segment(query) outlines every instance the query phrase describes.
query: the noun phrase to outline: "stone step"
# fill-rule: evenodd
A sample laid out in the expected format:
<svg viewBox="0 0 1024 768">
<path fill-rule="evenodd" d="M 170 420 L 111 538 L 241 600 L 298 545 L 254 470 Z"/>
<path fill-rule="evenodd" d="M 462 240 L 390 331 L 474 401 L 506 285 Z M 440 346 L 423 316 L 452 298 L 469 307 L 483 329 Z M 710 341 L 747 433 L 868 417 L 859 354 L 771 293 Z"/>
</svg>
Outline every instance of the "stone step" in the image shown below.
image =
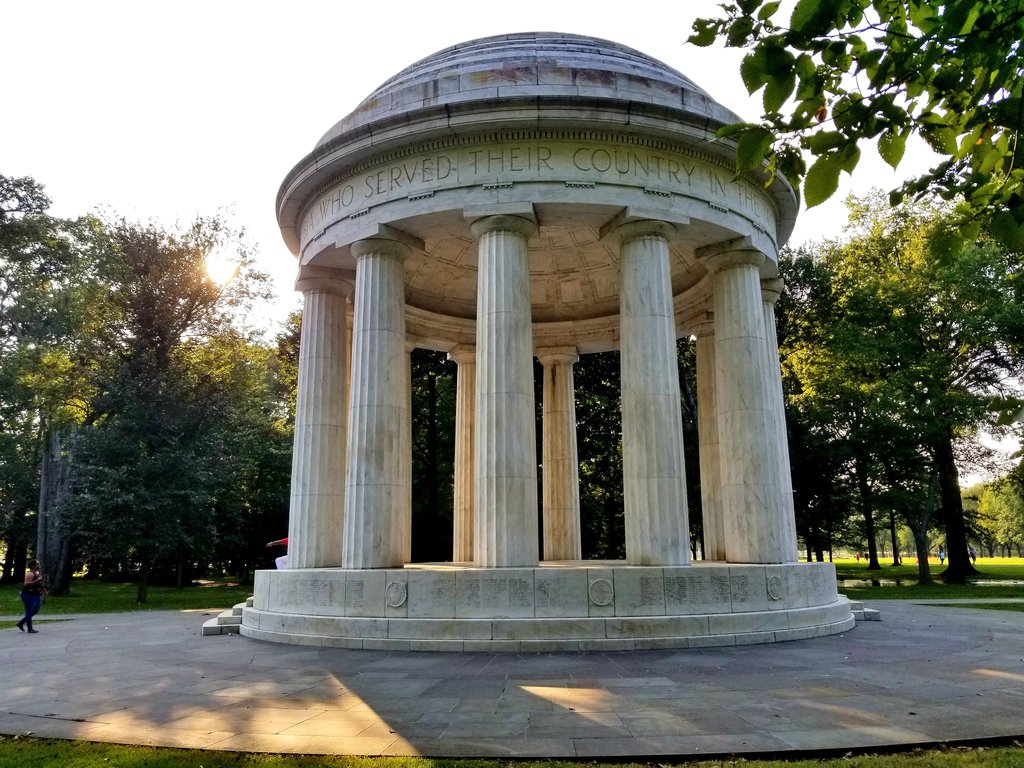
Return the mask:
<svg viewBox="0 0 1024 768">
<path fill-rule="evenodd" d="M 876 609 L 868 608 L 864 606 L 862 601 L 850 600 L 851 611 L 856 621 L 881 621 L 881 613 Z"/>
<path fill-rule="evenodd" d="M 232 613 L 237 616 L 241 616 L 243 609 L 248 605 L 245 603 L 240 603 L 233 606 L 231 610 Z"/>
<path fill-rule="evenodd" d="M 219 623 L 223 626 L 240 625 L 242 620 L 241 614 L 235 614 L 232 609 L 220 613 L 217 617 Z"/>
<path fill-rule="evenodd" d="M 238 634 L 240 630 L 240 625 L 224 624 L 220 623 L 220 616 L 205 621 L 202 628 L 202 636 L 206 636 L 230 634 Z"/>
</svg>

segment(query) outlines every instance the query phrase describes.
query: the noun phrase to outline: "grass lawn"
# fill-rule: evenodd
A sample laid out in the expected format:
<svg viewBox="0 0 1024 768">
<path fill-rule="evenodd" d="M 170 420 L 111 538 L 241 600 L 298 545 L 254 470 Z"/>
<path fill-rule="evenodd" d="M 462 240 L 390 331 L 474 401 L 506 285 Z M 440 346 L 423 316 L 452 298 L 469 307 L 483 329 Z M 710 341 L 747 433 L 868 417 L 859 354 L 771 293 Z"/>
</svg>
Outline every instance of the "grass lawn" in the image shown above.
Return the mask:
<svg viewBox="0 0 1024 768">
<path fill-rule="evenodd" d="M 1024 597 L 1024 558 L 979 558 L 975 566 L 979 573 L 966 585 L 945 585 L 938 576 L 946 569 L 934 557 L 930 562 L 933 584 L 918 585 L 918 567 L 916 558 L 904 557 L 902 565 L 894 567 L 884 560 L 880 570 L 869 571 L 865 560 L 844 559 L 836 560 L 835 564 L 840 592 L 850 598 L 860 600 L 883 599 L 958 599 Z"/>
<path fill-rule="evenodd" d="M 0 737 L 0 764 L 6 768 L 169 768 L 192 766 L 207 768 L 401 768 L 561 768 L 578 768 L 593 762 L 468 760 L 407 758 L 371 758 L 340 756 L 308 756 L 274 755 L 134 747 L 89 743 Z M 1010 768 L 1024 766 L 1024 747 L 1007 747 L 919 751 L 895 755 L 853 756 L 822 760 L 777 761 L 741 760 L 687 762 L 688 768 L 809 768 L 814 765 L 832 768 Z M 661 761 L 655 764 L 621 763 L 602 763 L 602 768 L 662 768 L 672 764 Z"/>
<path fill-rule="evenodd" d="M 150 587 L 148 591 L 148 602 L 141 605 L 136 602 L 137 584 L 106 582 L 76 578 L 72 582 L 70 593 L 67 597 L 46 596 L 40 617 L 81 613 L 119 612 L 141 610 L 227 609 L 252 595 L 252 585 L 241 585 L 235 582 L 224 580 L 209 581 L 180 589 L 169 587 Z M 17 585 L 9 585 L 3 589 L 0 599 L 0 615 L 20 615 L 24 611 Z"/>
</svg>

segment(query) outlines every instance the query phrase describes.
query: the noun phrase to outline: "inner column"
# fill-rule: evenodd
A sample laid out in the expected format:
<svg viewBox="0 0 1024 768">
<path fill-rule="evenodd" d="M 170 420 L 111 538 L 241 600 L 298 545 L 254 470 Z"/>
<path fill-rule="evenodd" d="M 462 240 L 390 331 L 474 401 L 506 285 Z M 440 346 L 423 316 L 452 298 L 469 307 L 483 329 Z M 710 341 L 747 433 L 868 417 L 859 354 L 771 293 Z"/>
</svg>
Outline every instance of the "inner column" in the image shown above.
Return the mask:
<svg viewBox="0 0 1024 768">
<path fill-rule="evenodd" d="M 790 546 L 786 545 L 787 528 L 782 511 L 773 454 L 777 449 L 774 421 L 768 406 L 769 383 L 766 368 L 766 343 L 759 268 L 765 257 L 743 238 L 701 251 L 712 279 L 716 368 L 716 391 L 721 462 L 721 505 L 725 526 L 727 561 L 734 563 L 776 563 L 790 561 Z"/>
<path fill-rule="evenodd" d="M 346 280 L 333 270 L 303 267 L 296 285 L 304 296 L 299 362 L 288 529 L 288 559 L 290 568 L 336 567 L 341 564 L 344 502 L 344 484 L 346 377 L 346 303 L 353 290 L 351 275 Z"/>
<path fill-rule="evenodd" d="M 351 250 L 357 262 L 345 502 L 345 527 L 343 567 L 353 569 L 403 566 L 406 546 L 406 464 L 407 356 L 405 344 L 405 320 L 403 260 L 408 252 L 407 246 L 387 239 L 369 239 L 353 243 Z"/>
<path fill-rule="evenodd" d="M 576 437 L 576 420 L 573 373 L 573 364 L 579 360 L 575 347 L 538 350 L 538 358 L 543 367 L 543 403 L 542 450 L 544 560 L 578 560 L 582 558 L 579 489 L 579 466 Z"/>
<path fill-rule="evenodd" d="M 639 221 L 620 226 L 620 347 L 626 553 L 631 565 L 684 565 L 690 562 L 680 394 L 677 359 L 675 318 L 672 300 L 668 239 L 675 230 L 671 224 L 655 221 Z"/>
<path fill-rule="evenodd" d="M 459 345 L 450 351 L 447 357 L 457 364 L 455 428 L 453 529 L 453 562 L 473 562 L 474 522 L 473 518 L 474 502 L 474 413 L 476 348 Z"/>
<path fill-rule="evenodd" d="M 774 465 L 781 506 L 780 514 L 786 531 L 783 547 L 787 561 L 795 562 L 799 559 L 790 460 L 789 454 L 783 389 L 778 344 L 775 305 L 785 285 L 781 278 L 761 280 L 761 290 L 766 338 L 766 369 L 769 387 L 767 405 L 771 420 L 769 430 L 775 439 Z"/>
<path fill-rule="evenodd" d="M 529 287 L 528 238 L 537 231 L 534 222 L 516 216 L 490 216 L 473 222 L 472 231 L 478 242 L 478 273 L 475 410 L 475 497 L 474 562 L 481 567 L 535 566 L 538 562 L 537 491 L 532 345 L 532 324 Z"/>
<path fill-rule="evenodd" d="M 706 314 L 695 326 L 696 341 L 698 438 L 704 546 L 703 555 L 705 560 L 724 561 L 726 557 L 724 525 L 719 500 L 721 479 L 716 397 L 715 392 L 715 343 L 713 317 L 710 313 Z"/>
</svg>

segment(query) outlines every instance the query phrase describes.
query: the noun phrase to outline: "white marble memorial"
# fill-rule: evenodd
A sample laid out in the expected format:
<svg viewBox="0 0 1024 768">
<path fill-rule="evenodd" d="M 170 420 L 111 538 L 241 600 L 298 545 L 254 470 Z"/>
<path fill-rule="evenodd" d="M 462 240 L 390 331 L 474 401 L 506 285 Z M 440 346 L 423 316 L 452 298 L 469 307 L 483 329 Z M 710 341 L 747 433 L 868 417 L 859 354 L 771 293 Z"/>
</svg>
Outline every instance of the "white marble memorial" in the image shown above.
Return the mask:
<svg viewBox="0 0 1024 768">
<path fill-rule="evenodd" d="M 258 572 L 253 605 L 243 611 L 241 633 L 278 642 L 366 649 L 487 651 L 630 650 L 782 641 L 833 634 L 854 625 L 829 563 L 799 563 L 774 322 L 779 249 L 789 236 L 799 204 L 792 188 L 763 169 L 736 177 L 734 142 L 715 138 L 716 128 L 739 120 L 683 74 L 633 49 L 609 41 L 557 33 L 520 33 L 466 42 L 417 62 L 390 79 L 329 130 L 283 181 L 276 204 L 282 235 L 299 262 L 298 289 L 305 294 L 289 525 L 291 570 Z M 626 561 L 584 561 L 582 557 L 573 365 L 581 355 L 618 349 L 621 362 Z M 409 353 L 418 347 L 445 352 L 457 366 L 453 563 L 411 564 L 411 425 Z M 691 562 L 676 342 L 691 334 L 697 338 L 700 469 L 704 559 Z M 537 452 L 533 360 L 544 370 L 542 450 Z"/>
</svg>

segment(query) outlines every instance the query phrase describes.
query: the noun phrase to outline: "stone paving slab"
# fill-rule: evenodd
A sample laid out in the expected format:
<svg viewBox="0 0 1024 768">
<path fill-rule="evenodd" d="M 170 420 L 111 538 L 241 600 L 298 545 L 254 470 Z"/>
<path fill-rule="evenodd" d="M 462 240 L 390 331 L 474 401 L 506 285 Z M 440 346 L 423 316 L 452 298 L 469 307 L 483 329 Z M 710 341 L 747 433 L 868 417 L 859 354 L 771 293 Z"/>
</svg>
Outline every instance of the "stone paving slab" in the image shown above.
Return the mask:
<svg viewBox="0 0 1024 768">
<path fill-rule="evenodd" d="M 502 654 L 408 653 L 280 646 L 233 635 L 201 636 L 203 622 L 216 612 L 152 612 L 39 619 L 37 636 L 17 632 L 10 617 L 0 636 L 0 733 L 165 746 L 281 753 L 566 758 L 766 755 L 945 743 L 1024 736 L 1024 613 L 973 610 L 905 601 L 878 602 L 883 621 L 865 623 L 841 635 L 772 645 L 637 652 Z"/>
</svg>

